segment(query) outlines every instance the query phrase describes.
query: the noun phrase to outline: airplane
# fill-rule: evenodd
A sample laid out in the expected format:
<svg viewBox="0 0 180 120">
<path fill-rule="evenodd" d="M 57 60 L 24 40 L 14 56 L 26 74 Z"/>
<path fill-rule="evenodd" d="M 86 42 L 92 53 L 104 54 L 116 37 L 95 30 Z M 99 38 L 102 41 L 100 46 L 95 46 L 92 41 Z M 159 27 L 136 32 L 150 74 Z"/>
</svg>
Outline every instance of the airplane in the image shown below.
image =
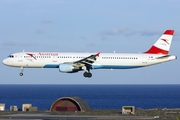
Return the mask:
<svg viewBox="0 0 180 120">
<path fill-rule="evenodd" d="M 92 77 L 92 72 L 91 74 L 90 70 L 97 69 L 128 69 L 144 67 L 166 62 L 177 59 L 177 57 L 172 55 L 168 55 L 170 48 L 171 44 L 174 33 L 174 30 L 166 30 L 163 34 L 155 43 L 150 49 L 145 52 L 141 53 L 99 53 L 101 52 L 95 53 L 91 53 L 69 52 L 22 52 L 14 53 L 10 55 L 5 59 L 2 62 L 4 65 L 14 67 L 18 67 L 22 70 L 21 71 L 18 75 L 23 76 L 23 72 L 24 68 L 58 68 L 60 72 L 65 73 L 74 73 L 80 71 L 84 71 L 84 72 L 83 76 L 88 78 Z"/>
</svg>

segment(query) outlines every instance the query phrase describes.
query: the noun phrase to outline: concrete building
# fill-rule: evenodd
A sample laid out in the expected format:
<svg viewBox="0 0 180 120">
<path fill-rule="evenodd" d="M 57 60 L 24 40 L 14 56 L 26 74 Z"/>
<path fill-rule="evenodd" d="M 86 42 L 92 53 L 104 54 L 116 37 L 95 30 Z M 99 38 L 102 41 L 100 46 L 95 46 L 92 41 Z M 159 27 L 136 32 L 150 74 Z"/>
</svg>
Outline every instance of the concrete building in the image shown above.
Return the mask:
<svg viewBox="0 0 180 120">
<path fill-rule="evenodd" d="M 16 106 L 10 106 L 10 111 L 18 111 L 18 107 Z"/>
<path fill-rule="evenodd" d="M 81 98 L 79 97 L 64 97 L 57 99 L 51 106 L 50 111 L 79 111 L 84 112 L 90 110 L 90 108 L 87 102 Z"/>
<path fill-rule="evenodd" d="M 29 111 L 29 108 L 32 107 L 32 104 L 22 104 L 22 111 Z"/>
<path fill-rule="evenodd" d="M 5 111 L 5 104 L 1 103 L 0 104 L 0 111 Z"/>
<path fill-rule="evenodd" d="M 38 108 L 34 106 L 31 107 L 30 106 L 28 111 L 31 112 L 38 111 Z"/>
<path fill-rule="evenodd" d="M 122 114 L 135 114 L 135 106 L 123 106 L 122 109 Z"/>
</svg>

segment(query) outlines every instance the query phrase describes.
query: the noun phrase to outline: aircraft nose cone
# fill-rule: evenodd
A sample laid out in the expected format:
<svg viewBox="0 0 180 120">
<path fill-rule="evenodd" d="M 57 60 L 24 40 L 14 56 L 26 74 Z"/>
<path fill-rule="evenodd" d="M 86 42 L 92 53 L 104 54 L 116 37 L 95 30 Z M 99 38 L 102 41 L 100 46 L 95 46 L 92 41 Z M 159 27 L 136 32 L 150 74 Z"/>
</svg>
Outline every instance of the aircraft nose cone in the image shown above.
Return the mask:
<svg viewBox="0 0 180 120">
<path fill-rule="evenodd" d="M 9 65 L 9 60 L 5 59 L 1 62 L 5 65 Z"/>
<path fill-rule="evenodd" d="M 5 65 L 6 64 L 6 60 L 5 59 L 1 62 Z"/>
<path fill-rule="evenodd" d="M 2 62 L 4 65 L 11 66 L 13 65 L 13 61 L 7 58 L 2 61 Z"/>
</svg>

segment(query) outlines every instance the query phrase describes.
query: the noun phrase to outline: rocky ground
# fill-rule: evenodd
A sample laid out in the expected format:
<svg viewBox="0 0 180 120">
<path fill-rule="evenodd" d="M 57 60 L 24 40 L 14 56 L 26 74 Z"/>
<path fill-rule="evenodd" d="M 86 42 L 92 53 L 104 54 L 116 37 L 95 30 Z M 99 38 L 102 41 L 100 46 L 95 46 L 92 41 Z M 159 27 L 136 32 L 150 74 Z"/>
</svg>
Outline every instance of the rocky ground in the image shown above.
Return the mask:
<svg viewBox="0 0 180 120">
<path fill-rule="evenodd" d="M 126 114 L 127 115 L 123 114 L 122 114 L 121 110 L 93 110 L 82 112 L 51 112 L 47 110 L 48 111 L 44 111 L 30 112 L 33 113 L 47 113 L 51 115 L 63 115 L 67 116 L 69 115 L 73 116 L 71 115 L 78 116 L 153 116 L 154 120 L 155 118 L 157 119 L 180 120 L 180 108 L 172 109 L 165 109 L 167 108 L 161 109 L 157 108 L 153 109 L 142 109 L 138 108 L 140 109 L 135 109 L 135 113 L 134 115 Z M 1 111 L 0 113 L 0 117 L 1 115 L 16 114 L 23 114 L 23 113 L 27 114 L 29 112 L 24 112 L 20 111 L 16 112 L 6 111 Z"/>
</svg>

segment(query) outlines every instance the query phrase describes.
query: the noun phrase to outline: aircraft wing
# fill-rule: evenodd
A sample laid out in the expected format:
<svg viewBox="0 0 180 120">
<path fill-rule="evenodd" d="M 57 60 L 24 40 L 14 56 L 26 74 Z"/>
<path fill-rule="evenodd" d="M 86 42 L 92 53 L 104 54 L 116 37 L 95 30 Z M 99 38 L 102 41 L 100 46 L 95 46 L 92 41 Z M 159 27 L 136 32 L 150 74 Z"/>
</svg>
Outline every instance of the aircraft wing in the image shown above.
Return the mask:
<svg viewBox="0 0 180 120">
<path fill-rule="evenodd" d="M 76 61 L 72 63 L 76 66 L 92 66 L 92 65 L 96 60 L 98 56 L 99 58 L 99 54 L 101 53 L 96 53 L 98 54 L 91 55 L 87 57 L 77 61 Z"/>
<path fill-rule="evenodd" d="M 71 65 L 72 63 L 75 68 L 80 68 L 85 67 L 89 69 L 91 69 L 92 64 L 96 61 L 97 57 L 99 57 L 100 51 L 99 53 L 91 55 L 85 58 L 81 59 L 77 61 L 71 62 Z"/>
</svg>

